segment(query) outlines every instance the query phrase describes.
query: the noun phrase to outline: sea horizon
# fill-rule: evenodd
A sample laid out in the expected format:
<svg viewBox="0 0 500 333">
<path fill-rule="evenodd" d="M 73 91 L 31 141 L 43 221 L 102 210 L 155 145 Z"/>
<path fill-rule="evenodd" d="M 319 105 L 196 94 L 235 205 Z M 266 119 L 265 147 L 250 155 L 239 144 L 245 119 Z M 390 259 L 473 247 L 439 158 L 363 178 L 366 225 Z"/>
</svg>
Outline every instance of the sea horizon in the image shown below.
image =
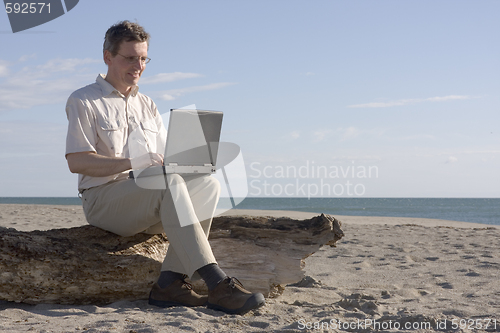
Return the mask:
<svg viewBox="0 0 500 333">
<path fill-rule="evenodd" d="M 357 197 L 313 198 L 291 198 L 247 197 L 237 205 L 235 209 L 251 209 L 314 212 L 335 215 L 404 217 L 427 218 L 477 223 L 493 225 L 500 225 L 500 198 L 439 198 L 427 197 L 373 198 Z M 0 204 L 29 204 L 52 205 L 82 205 L 79 197 L 0 197 Z"/>
</svg>

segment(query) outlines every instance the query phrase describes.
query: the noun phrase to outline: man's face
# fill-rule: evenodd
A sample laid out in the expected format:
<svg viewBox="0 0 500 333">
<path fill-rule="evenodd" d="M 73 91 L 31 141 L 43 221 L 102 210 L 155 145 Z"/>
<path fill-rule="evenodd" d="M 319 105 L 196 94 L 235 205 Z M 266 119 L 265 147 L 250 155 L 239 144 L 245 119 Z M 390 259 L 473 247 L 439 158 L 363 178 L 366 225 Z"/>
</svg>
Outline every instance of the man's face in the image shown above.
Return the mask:
<svg viewBox="0 0 500 333">
<path fill-rule="evenodd" d="M 131 88 L 138 84 L 139 79 L 146 66 L 142 61 L 138 60 L 133 63 L 129 63 L 128 57 L 147 57 L 148 46 L 147 42 L 141 42 L 132 41 L 128 42 L 122 42 L 117 55 L 113 57 L 109 51 L 104 51 L 104 58 L 105 62 L 108 66 L 108 71 L 106 79 L 109 82 L 119 91 L 124 94 L 128 94 Z"/>
</svg>

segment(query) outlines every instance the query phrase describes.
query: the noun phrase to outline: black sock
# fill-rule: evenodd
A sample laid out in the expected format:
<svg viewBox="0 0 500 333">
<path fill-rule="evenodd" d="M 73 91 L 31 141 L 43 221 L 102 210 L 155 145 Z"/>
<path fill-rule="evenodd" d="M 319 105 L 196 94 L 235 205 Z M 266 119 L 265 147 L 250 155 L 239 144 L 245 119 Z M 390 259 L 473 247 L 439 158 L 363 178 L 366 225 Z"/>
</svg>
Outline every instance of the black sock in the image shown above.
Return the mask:
<svg viewBox="0 0 500 333">
<path fill-rule="evenodd" d="M 216 288 L 220 281 L 221 282 L 227 275 L 220 268 L 217 264 L 213 263 L 214 264 L 209 264 L 204 266 L 197 270 L 197 271 L 202 278 L 205 282 L 208 288 L 208 290 L 212 290 Z"/>
<path fill-rule="evenodd" d="M 159 278 L 157 282 L 160 287 L 161 288 L 165 288 L 175 281 L 184 277 L 184 274 L 179 273 L 171 271 L 162 271 Z"/>
</svg>

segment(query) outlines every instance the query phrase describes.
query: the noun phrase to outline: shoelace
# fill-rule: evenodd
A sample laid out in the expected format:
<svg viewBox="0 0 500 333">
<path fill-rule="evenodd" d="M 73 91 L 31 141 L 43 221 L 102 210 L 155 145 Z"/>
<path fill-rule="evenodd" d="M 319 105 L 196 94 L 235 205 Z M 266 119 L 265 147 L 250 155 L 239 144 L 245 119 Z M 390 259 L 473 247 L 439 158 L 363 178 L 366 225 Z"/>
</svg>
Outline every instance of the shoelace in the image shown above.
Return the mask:
<svg viewBox="0 0 500 333">
<path fill-rule="evenodd" d="M 233 277 L 231 277 L 229 282 L 229 286 L 232 288 L 236 288 L 236 285 L 238 285 L 242 288 L 244 288 L 242 284 L 237 278 Z"/>
<path fill-rule="evenodd" d="M 183 285 L 185 285 L 188 290 L 193 290 L 193 285 L 188 282 L 187 283 L 185 279 L 188 277 L 187 275 L 183 275 L 182 282 L 183 280 Z"/>
</svg>

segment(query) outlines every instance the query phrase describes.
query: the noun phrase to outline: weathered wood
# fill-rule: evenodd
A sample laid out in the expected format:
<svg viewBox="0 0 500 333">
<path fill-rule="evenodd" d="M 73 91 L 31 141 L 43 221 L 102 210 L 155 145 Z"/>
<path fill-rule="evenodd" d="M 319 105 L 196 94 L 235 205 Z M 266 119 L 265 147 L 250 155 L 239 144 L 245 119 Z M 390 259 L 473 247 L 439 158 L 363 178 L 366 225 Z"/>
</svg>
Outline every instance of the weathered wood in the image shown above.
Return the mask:
<svg viewBox="0 0 500 333">
<path fill-rule="evenodd" d="M 44 231 L 21 232 L 14 229 L 0 228 L 0 299 L 4 300 L 29 303 L 90 304 L 105 304 L 120 300 L 131 300 L 147 298 L 150 288 L 158 276 L 168 245 L 165 235 L 152 235 L 140 234 L 130 237 L 121 237 L 93 226 L 84 226 L 67 229 L 55 229 Z M 339 221 L 328 215 L 322 215 L 308 220 L 300 221 L 286 218 L 242 217 L 218 217 L 214 219 L 210 239 L 214 253 L 220 265 L 228 275 L 237 277 L 249 290 L 263 292 L 266 296 L 270 296 L 285 285 L 299 281 L 303 276 L 304 259 L 324 245 L 335 246 L 335 242 L 343 236 Z M 195 288 L 203 293 L 204 283 L 195 282 Z"/>
</svg>

